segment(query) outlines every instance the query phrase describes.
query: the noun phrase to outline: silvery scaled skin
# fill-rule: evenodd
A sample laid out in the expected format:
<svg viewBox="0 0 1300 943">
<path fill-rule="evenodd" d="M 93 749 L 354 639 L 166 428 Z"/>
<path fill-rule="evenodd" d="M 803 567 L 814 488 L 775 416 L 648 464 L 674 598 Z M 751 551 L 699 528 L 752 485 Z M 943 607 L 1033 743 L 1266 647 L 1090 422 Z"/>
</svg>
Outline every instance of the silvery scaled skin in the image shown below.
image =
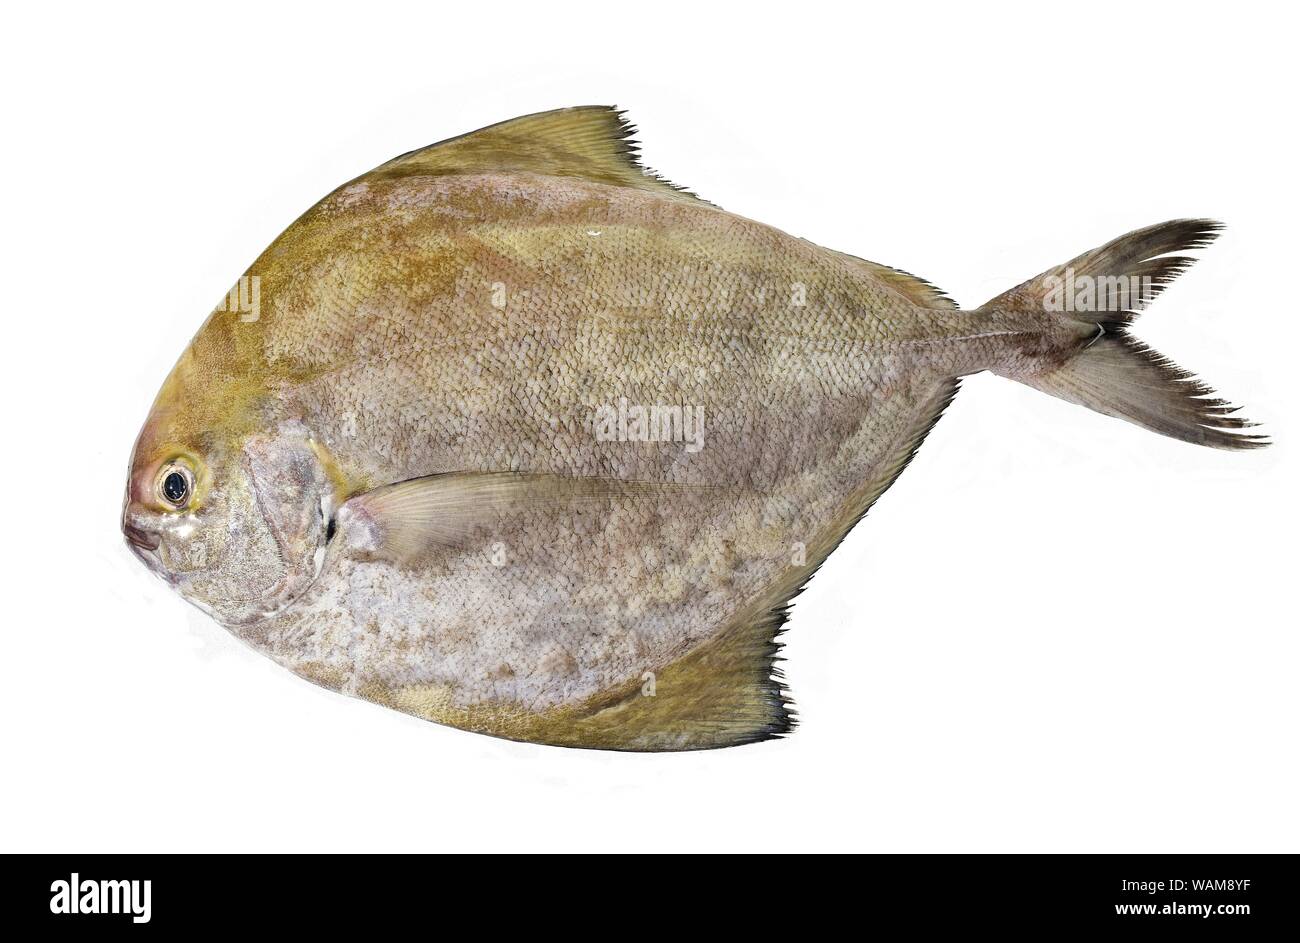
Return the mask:
<svg viewBox="0 0 1300 943">
<path fill-rule="evenodd" d="M 772 661 L 787 602 L 904 466 L 967 374 L 985 369 L 1175 437 L 1227 449 L 1262 445 L 1208 390 L 1127 335 L 1127 324 L 1190 260 L 1168 253 L 1205 244 L 1218 226 L 1192 219 L 1139 230 L 1068 263 L 1069 287 L 1115 278 L 1085 305 L 1057 305 L 1066 267 L 1052 270 L 973 311 L 961 311 L 938 290 L 913 276 L 828 250 L 718 209 L 646 173 L 635 163 L 627 125 L 609 108 L 576 108 L 521 118 L 403 156 L 336 190 L 301 217 L 258 258 L 204 325 L 164 384 L 135 446 L 122 525 L 132 548 L 154 572 L 252 646 L 318 684 L 464 729 L 542 743 L 633 750 L 699 749 L 762 740 L 788 731 L 793 718 Z"/>
</svg>

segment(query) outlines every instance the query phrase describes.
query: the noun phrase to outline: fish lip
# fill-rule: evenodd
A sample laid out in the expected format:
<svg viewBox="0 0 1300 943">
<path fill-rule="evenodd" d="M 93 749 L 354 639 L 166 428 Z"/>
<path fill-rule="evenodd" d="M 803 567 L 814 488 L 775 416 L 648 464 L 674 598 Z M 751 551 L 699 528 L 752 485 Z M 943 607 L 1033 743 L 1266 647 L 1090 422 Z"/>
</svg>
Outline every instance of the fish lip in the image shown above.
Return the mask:
<svg viewBox="0 0 1300 943">
<path fill-rule="evenodd" d="M 160 538 L 158 534 L 146 531 L 124 520 L 122 527 L 125 538 L 137 551 L 144 551 L 151 554 L 157 551 L 160 545 Z"/>
</svg>

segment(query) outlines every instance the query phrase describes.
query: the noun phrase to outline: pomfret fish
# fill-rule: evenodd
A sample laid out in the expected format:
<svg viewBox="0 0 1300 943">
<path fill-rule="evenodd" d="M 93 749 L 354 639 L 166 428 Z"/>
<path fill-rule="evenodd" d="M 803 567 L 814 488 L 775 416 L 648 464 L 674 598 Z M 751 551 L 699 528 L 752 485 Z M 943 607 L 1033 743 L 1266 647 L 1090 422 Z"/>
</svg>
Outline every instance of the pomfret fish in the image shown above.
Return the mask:
<svg viewBox="0 0 1300 943">
<path fill-rule="evenodd" d="M 774 663 L 789 601 L 873 502 L 895 481 L 966 375 L 985 370 L 1179 439 L 1232 450 L 1264 445 L 1221 399 L 1127 333 L 1134 316 L 1192 260 L 1178 252 L 1207 244 L 1219 227 L 1209 220 L 1174 220 L 1120 237 L 968 311 L 914 276 L 811 244 L 717 208 L 641 169 L 619 112 L 591 106 L 524 117 L 404 155 L 335 190 L 293 223 L 252 265 L 202 327 L 163 385 L 134 448 L 122 522 L 129 544 L 151 569 L 240 638 L 305 679 L 446 725 L 536 743 L 629 750 L 694 750 L 763 740 L 789 731 L 793 712 Z"/>
</svg>

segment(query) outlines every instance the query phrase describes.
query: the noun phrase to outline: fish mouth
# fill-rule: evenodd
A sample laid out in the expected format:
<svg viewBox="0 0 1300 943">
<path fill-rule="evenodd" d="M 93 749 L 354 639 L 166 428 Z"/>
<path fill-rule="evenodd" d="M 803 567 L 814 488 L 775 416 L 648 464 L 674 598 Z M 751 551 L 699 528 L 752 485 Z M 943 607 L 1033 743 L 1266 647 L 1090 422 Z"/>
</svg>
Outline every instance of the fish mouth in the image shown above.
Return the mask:
<svg viewBox="0 0 1300 943">
<path fill-rule="evenodd" d="M 148 531 L 123 520 L 122 530 L 130 551 L 152 572 L 167 582 L 174 584 L 174 580 L 164 569 L 160 552 L 161 540 L 159 533 Z"/>
<path fill-rule="evenodd" d="M 160 537 L 155 533 L 150 533 L 127 522 L 123 522 L 122 529 L 126 540 L 138 551 L 143 551 L 151 554 L 157 551 L 160 545 Z"/>
</svg>

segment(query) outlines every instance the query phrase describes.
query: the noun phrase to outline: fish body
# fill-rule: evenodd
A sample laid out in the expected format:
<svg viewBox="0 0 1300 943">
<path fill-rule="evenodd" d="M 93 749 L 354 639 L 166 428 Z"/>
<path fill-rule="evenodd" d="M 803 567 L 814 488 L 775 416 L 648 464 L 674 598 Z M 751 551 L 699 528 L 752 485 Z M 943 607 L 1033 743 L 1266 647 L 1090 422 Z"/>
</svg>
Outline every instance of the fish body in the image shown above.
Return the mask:
<svg viewBox="0 0 1300 943">
<path fill-rule="evenodd" d="M 762 740 L 788 731 L 793 717 L 773 659 L 789 599 L 900 472 L 967 374 L 988 370 L 1178 437 L 1229 448 L 1259 445 L 1209 392 L 1127 335 L 1127 323 L 1188 260 L 1167 253 L 1206 242 L 1215 225 L 1185 220 L 1137 232 L 1073 261 L 1072 277 L 1108 278 L 1113 310 L 1056 310 L 1049 297 L 1062 275 L 1047 273 L 973 311 L 963 311 L 926 281 L 815 245 L 698 200 L 637 167 L 620 116 L 607 108 L 579 108 L 522 118 L 400 157 L 329 194 L 265 250 L 204 325 L 165 383 L 136 445 L 123 522 L 132 547 L 155 571 L 251 645 L 309 680 L 444 724 L 521 740 L 612 749 L 696 749 Z"/>
</svg>

